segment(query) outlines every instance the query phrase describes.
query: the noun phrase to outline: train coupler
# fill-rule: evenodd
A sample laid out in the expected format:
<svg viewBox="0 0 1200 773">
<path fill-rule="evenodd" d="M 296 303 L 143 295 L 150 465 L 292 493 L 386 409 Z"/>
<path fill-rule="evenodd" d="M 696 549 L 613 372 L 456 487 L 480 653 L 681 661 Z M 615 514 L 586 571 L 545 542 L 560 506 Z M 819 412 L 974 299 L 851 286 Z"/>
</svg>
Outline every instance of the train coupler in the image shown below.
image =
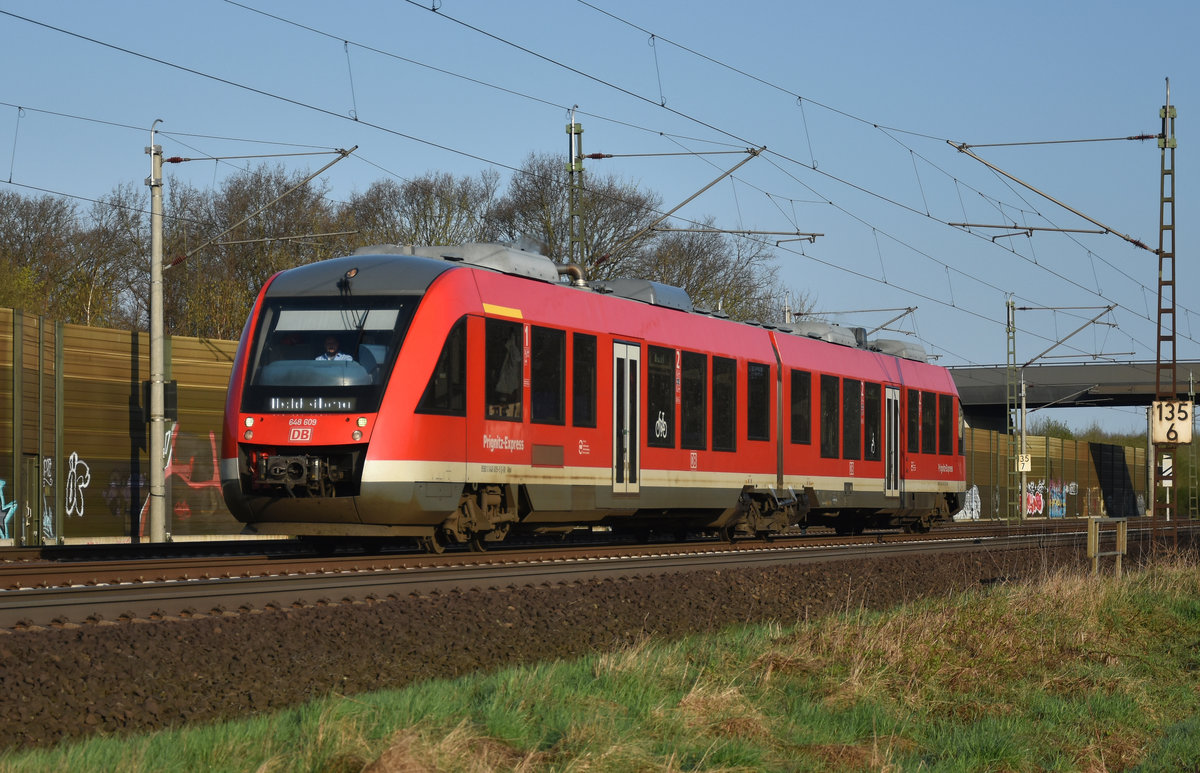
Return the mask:
<svg viewBox="0 0 1200 773">
<path fill-rule="evenodd" d="M 334 496 L 336 484 L 343 482 L 347 476 L 345 469 L 332 460 L 310 455 L 263 455 L 258 457 L 252 478 L 252 486 L 278 490 L 290 497 L 305 496 L 311 497 Z"/>
</svg>

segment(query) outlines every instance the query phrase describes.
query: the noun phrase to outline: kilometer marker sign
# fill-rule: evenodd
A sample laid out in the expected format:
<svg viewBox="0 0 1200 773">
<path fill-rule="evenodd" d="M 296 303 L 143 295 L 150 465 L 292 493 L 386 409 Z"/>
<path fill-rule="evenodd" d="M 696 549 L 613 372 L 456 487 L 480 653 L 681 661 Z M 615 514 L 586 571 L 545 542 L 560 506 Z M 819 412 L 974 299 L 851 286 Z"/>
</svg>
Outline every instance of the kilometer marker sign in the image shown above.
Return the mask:
<svg viewBox="0 0 1200 773">
<path fill-rule="evenodd" d="M 1183 445 L 1192 443 L 1193 414 L 1194 404 L 1190 401 L 1153 401 L 1151 407 L 1151 441 L 1156 444 L 1170 444 Z"/>
</svg>

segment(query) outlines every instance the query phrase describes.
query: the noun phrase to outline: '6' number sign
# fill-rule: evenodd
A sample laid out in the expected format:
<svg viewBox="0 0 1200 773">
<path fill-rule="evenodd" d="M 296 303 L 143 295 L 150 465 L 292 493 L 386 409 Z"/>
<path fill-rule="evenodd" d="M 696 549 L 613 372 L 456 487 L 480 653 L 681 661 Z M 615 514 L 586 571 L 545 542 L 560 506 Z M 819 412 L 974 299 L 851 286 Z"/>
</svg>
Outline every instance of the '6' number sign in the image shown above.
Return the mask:
<svg viewBox="0 0 1200 773">
<path fill-rule="evenodd" d="M 1156 444 L 1188 444 L 1192 443 L 1193 403 L 1189 401 L 1153 401 L 1151 408 L 1151 441 Z"/>
</svg>

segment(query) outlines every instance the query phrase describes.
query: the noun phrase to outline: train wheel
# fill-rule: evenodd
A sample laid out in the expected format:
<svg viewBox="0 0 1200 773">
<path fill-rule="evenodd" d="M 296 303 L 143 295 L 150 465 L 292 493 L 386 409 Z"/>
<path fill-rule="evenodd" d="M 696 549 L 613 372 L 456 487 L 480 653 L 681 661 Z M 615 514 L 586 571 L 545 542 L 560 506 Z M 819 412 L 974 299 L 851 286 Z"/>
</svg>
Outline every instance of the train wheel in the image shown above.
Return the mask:
<svg viewBox="0 0 1200 773">
<path fill-rule="evenodd" d="M 442 554 L 445 550 L 445 543 L 440 534 L 435 534 L 432 536 L 420 538 L 420 542 L 422 549 L 426 552 L 436 554 Z"/>
<path fill-rule="evenodd" d="M 928 533 L 932 527 L 930 520 L 926 516 L 917 520 L 904 523 L 902 530 L 907 533 L 920 534 Z"/>
<path fill-rule="evenodd" d="M 487 548 L 485 541 L 484 533 L 478 532 L 473 532 L 468 541 L 468 544 L 470 551 L 478 553 L 486 552 Z"/>
</svg>

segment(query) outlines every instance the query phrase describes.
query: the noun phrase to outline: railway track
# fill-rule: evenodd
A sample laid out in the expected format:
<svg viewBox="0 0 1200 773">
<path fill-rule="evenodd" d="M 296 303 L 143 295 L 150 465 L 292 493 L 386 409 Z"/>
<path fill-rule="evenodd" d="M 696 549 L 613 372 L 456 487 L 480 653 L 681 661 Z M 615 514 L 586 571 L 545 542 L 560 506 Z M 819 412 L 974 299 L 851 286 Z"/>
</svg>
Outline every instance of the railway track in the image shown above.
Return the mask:
<svg viewBox="0 0 1200 773">
<path fill-rule="evenodd" d="M 130 560 L 10 560 L 0 566 L 0 629 L 21 629 L 195 616 L 239 614 L 264 609 L 368 602 L 406 596 L 681 572 L 872 557 L 929 551 L 1026 548 L 1036 546 L 1086 545 L 1086 529 L 1080 523 L 1040 524 L 1019 526 L 951 527 L 921 536 L 885 533 L 848 537 L 813 537 L 729 543 L 714 540 L 646 545 L 615 545 L 504 550 L 481 554 L 464 551 L 441 554 L 305 555 L 285 552 Z M 1146 529 L 1131 529 L 1131 539 L 1148 537 Z"/>
</svg>

